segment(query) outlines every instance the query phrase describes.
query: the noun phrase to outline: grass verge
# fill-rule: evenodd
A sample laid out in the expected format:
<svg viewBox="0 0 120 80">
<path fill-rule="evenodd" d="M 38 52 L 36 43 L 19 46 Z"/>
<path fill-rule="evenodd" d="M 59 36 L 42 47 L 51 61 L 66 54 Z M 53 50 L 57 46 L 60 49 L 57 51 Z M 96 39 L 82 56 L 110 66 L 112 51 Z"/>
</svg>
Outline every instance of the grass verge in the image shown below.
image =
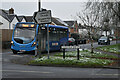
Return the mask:
<svg viewBox="0 0 120 80">
<path fill-rule="evenodd" d="M 112 45 L 100 47 L 96 48 L 99 49 L 103 51 L 110 52 L 118 54 L 120 54 L 119 50 L 120 48 L 120 44 L 114 44 L 116 45 Z"/>
<path fill-rule="evenodd" d="M 50 59 L 47 58 L 47 56 L 43 56 L 42 58 L 38 58 L 29 62 L 29 64 L 36 65 L 51 66 L 69 66 L 73 67 L 71 66 L 78 67 L 99 67 L 110 66 L 117 61 L 111 60 L 108 58 L 119 59 L 118 58 L 118 57 L 111 55 L 104 54 L 100 52 L 95 52 L 94 50 L 94 53 L 90 53 L 90 50 L 83 50 L 85 51 L 80 51 L 79 54 L 80 57 L 78 61 L 76 57 L 77 55 L 77 51 L 66 52 L 65 59 L 62 58 L 63 54 L 62 52 L 58 53 L 57 53 L 54 55 L 50 56 Z M 99 59 L 101 58 L 105 58 L 104 59 Z M 109 59 L 105 59 L 106 58 L 107 58 Z"/>
<path fill-rule="evenodd" d="M 83 50 L 85 51 L 80 51 L 79 54 L 80 57 L 85 57 L 98 58 L 104 58 L 105 60 L 105 58 L 109 59 L 107 58 L 112 59 L 110 58 L 114 59 L 118 59 L 118 57 L 112 55 L 102 54 L 104 53 L 94 51 L 94 53 L 91 53 L 90 50 Z M 73 51 L 71 52 L 66 52 L 65 56 L 68 57 L 76 57 L 77 55 L 77 51 Z M 56 56 L 62 57 L 63 55 L 63 53 L 61 51 L 60 53 L 53 55 Z"/>
<path fill-rule="evenodd" d="M 113 63 L 115 62 L 112 60 L 103 59 L 93 58 L 84 57 L 80 57 L 78 61 L 75 57 L 66 57 L 64 60 L 62 57 L 56 56 L 50 56 L 50 59 L 46 59 L 48 58 L 45 56 L 41 58 L 38 58 L 29 62 L 30 65 L 37 65 L 52 66 L 69 66 L 73 67 L 71 66 L 78 67 L 101 67 L 105 66 L 110 65 Z"/>
</svg>

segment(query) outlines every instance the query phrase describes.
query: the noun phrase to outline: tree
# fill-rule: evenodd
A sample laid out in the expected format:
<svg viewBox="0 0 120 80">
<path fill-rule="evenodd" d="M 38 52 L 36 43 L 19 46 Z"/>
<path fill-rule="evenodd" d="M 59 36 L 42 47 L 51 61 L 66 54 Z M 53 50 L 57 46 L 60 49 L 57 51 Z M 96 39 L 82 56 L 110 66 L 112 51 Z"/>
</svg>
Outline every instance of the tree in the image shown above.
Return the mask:
<svg viewBox="0 0 120 80">
<path fill-rule="evenodd" d="M 120 22 L 120 13 L 119 15 L 120 11 L 120 1 L 118 0 L 114 0 L 114 2 L 113 2 L 110 0 L 101 0 L 103 1 L 99 0 L 94 0 L 94 3 L 93 0 L 89 0 L 86 5 L 86 10 L 89 10 L 93 12 L 93 13 L 98 15 L 102 17 L 100 17 L 101 24 L 103 28 L 102 29 L 106 31 L 107 34 L 107 30 L 108 32 L 111 28 L 115 30 L 116 29 L 118 29 L 118 25 Z M 107 22 L 107 26 L 106 24 Z"/>
<path fill-rule="evenodd" d="M 93 38 L 97 32 L 100 28 L 98 27 L 100 27 L 99 24 L 98 25 L 96 21 L 99 20 L 99 16 L 98 15 L 93 13 L 92 11 L 86 11 L 88 10 L 81 12 L 80 12 L 77 14 L 78 18 L 83 22 L 85 27 L 86 27 L 89 37 L 91 44 L 91 53 L 95 52 L 92 50 L 94 49 L 93 44 Z"/>
</svg>

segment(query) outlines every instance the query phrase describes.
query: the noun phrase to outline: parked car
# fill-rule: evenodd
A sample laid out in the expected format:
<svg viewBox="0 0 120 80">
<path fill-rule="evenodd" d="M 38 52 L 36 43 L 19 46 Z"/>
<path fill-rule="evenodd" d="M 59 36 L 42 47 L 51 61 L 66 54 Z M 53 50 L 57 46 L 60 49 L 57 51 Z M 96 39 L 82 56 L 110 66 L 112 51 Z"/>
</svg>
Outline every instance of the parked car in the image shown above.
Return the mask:
<svg viewBox="0 0 120 80">
<path fill-rule="evenodd" d="M 115 36 L 109 35 L 110 41 L 115 40 L 117 38 Z"/>
<path fill-rule="evenodd" d="M 73 38 L 69 38 L 68 41 L 68 45 L 75 45 L 75 39 Z"/>
<path fill-rule="evenodd" d="M 100 37 L 98 41 L 98 45 L 103 44 L 110 45 L 110 41 L 109 37 L 103 36 L 101 37 Z"/>
<path fill-rule="evenodd" d="M 78 44 L 86 44 L 86 39 L 76 39 L 75 42 L 76 46 Z"/>
<path fill-rule="evenodd" d="M 79 44 L 86 44 L 86 39 L 79 39 L 78 45 Z"/>
</svg>

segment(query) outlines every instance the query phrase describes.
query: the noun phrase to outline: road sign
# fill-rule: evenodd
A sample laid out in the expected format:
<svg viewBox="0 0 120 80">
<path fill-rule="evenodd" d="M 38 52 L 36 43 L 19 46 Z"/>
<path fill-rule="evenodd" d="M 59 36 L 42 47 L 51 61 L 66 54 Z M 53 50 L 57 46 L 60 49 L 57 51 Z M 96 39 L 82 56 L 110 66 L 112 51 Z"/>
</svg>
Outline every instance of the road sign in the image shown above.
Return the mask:
<svg viewBox="0 0 120 80">
<path fill-rule="evenodd" d="M 61 47 L 63 50 L 63 59 L 65 59 L 65 49 L 77 49 L 77 60 L 79 60 L 79 50 L 80 46 L 61 46 Z"/>
<path fill-rule="evenodd" d="M 50 24 L 52 20 L 51 15 L 51 10 L 46 10 L 48 11 L 35 12 L 33 16 L 33 19 L 35 23 L 40 24 Z"/>
<path fill-rule="evenodd" d="M 62 49 L 71 49 L 72 48 L 73 49 L 77 49 L 81 47 L 79 46 L 61 46 Z"/>
</svg>

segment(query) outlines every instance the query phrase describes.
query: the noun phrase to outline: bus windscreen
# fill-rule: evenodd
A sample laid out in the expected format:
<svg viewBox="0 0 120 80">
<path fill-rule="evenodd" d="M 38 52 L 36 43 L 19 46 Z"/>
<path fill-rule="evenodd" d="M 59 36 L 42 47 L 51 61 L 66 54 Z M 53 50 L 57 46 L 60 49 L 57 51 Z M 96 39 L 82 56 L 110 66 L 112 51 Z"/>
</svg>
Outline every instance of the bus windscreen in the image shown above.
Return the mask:
<svg viewBox="0 0 120 80">
<path fill-rule="evenodd" d="M 35 33 L 35 29 L 34 24 L 18 24 L 15 29 L 14 34 L 14 40 L 19 43 L 24 44 L 30 43 L 33 39 L 34 41 Z"/>
</svg>

